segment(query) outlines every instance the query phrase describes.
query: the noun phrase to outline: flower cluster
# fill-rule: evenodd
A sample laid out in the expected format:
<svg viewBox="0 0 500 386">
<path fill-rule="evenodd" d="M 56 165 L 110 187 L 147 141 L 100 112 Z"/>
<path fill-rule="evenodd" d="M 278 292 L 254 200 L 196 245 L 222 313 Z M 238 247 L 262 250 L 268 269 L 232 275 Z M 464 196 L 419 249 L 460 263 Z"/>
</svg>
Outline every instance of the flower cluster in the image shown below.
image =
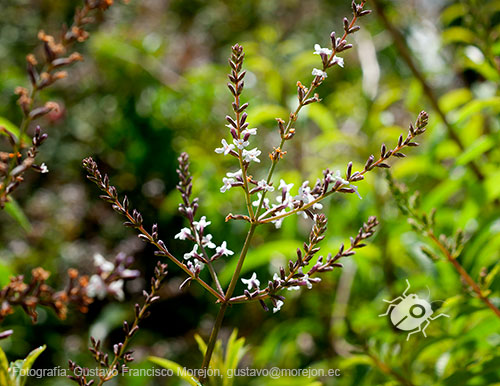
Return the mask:
<svg viewBox="0 0 500 386">
<path fill-rule="evenodd" d="M 55 37 L 46 33 L 42 30 L 37 33 L 43 47 L 44 56 L 37 58 L 35 54 L 30 54 L 26 56 L 27 68 L 27 74 L 30 81 L 31 88 L 17 87 L 14 92 L 18 95 L 18 103 L 23 114 L 23 118 L 18 132 L 13 132 L 4 127 L 0 127 L 0 134 L 5 135 L 13 151 L 0 153 L 0 209 L 2 209 L 9 200 L 8 196 L 14 191 L 23 180 L 23 173 L 31 168 L 42 173 L 47 173 L 48 169 L 44 164 L 38 165 L 34 163 L 39 147 L 46 138 L 47 134 L 40 134 L 40 127 L 37 126 L 32 142 L 32 147 L 26 149 L 25 138 L 31 122 L 48 114 L 53 111 L 58 111 L 59 107 L 57 103 L 50 101 L 36 107 L 36 98 L 39 92 L 50 86 L 59 80 L 67 77 L 68 73 L 63 69 L 75 62 L 84 60 L 78 52 L 68 53 L 69 48 L 73 42 L 83 42 L 89 37 L 88 32 L 83 28 L 88 24 L 94 21 L 90 14 L 96 10 L 104 11 L 112 5 L 113 0 L 85 0 L 82 8 L 76 9 L 72 26 L 63 28 L 60 41 L 57 41 Z"/>
<path fill-rule="evenodd" d="M 22 275 L 11 277 L 10 281 L 0 292 L 0 322 L 8 315 L 14 312 L 14 306 L 20 306 L 36 323 L 38 315 L 36 309 L 38 305 L 52 308 L 60 319 L 65 319 L 67 312 L 67 307 L 70 303 L 76 305 L 80 311 L 85 313 L 88 309 L 88 305 L 92 303 L 92 298 L 87 295 L 87 289 L 89 282 L 88 276 L 80 276 L 76 269 L 68 269 L 68 276 L 69 280 L 66 287 L 60 291 L 56 291 L 46 283 L 50 276 L 49 272 L 40 267 L 32 269 L 32 276 L 30 281 L 25 282 Z"/>
<path fill-rule="evenodd" d="M 124 294 L 123 290 L 124 280 L 128 280 L 136 278 L 140 276 L 140 272 L 137 270 L 132 270 L 128 268 L 133 264 L 134 260 L 131 256 L 127 256 L 123 253 L 119 253 L 115 258 L 114 263 L 107 260 L 100 254 L 95 254 L 93 258 L 97 273 L 91 276 L 87 288 L 87 296 L 93 298 L 104 299 L 108 294 L 114 297 L 120 301 L 124 301 Z"/>
</svg>

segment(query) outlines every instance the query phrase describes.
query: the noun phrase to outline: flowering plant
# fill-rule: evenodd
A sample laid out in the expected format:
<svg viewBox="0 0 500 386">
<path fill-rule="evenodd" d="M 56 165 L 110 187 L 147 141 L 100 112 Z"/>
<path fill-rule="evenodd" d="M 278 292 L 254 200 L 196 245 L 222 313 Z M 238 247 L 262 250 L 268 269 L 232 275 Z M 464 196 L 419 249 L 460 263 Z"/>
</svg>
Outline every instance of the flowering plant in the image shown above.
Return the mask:
<svg viewBox="0 0 500 386">
<path fill-rule="evenodd" d="M 373 235 L 378 222 L 375 217 L 370 217 L 346 247 L 343 243 L 336 254 L 316 257 L 320 249 L 319 244 L 324 238 L 327 227 L 327 217 L 321 213 L 322 205 L 321 201 L 335 193 L 355 194 L 361 199 L 356 184 L 364 179 L 366 173 L 376 168 L 390 168 L 386 161 L 392 157 L 406 157 L 401 151 L 406 147 L 418 146 L 414 139 L 425 131 L 428 120 L 427 113 L 421 111 L 414 125 L 410 124 L 407 136 L 400 135 L 394 149 L 389 149 L 385 144 L 381 146 L 379 158 L 372 155 L 368 158 L 362 170 L 354 171 L 352 162 L 348 163 L 345 174 L 326 169 L 312 186 L 307 180 L 300 184 L 296 193 L 292 193 L 293 185 L 282 180 L 276 185 L 273 175 L 281 159 L 286 156 L 285 145 L 296 135 L 294 125 L 303 107 L 321 101 L 315 91 L 327 76 L 327 71 L 335 66 L 344 67 L 344 61 L 338 54 L 353 47 L 345 39 L 360 28 L 355 24 L 359 17 L 369 14 L 370 10 L 364 10 L 364 1 L 360 4 L 352 3 L 353 15 L 351 21 L 344 17 L 344 32 L 340 38 L 333 31 L 330 36 L 331 48 L 323 48 L 316 43 L 314 54 L 320 55 L 322 67 L 312 69 L 313 79 L 308 87 L 297 81 L 298 105 L 287 120 L 276 118 L 281 141 L 269 154 L 271 164 L 265 178 L 255 180 L 253 168 L 261 163 L 262 150 L 251 146 L 252 137 L 257 135 L 257 128 L 251 128 L 246 110 L 250 103 L 242 101 L 245 73 L 243 47 L 237 44 L 232 47 L 228 88 L 233 97 L 232 107 L 233 115 L 226 118 L 230 139 L 221 138 L 221 147 L 214 149 L 217 154 L 233 157 L 236 161 L 238 169 L 227 173 L 222 179 L 221 194 L 235 188 L 242 190 L 246 208 L 246 214 L 228 214 L 225 221 L 244 221 L 248 223 L 248 231 L 239 253 L 237 264 L 228 287 L 224 290 L 218 277 L 214 263 L 221 258 L 231 258 L 235 253 L 224 240 L 219 244 L 207 230 L 211 223 L 205 216 L 198 217 L 199 199 L 192 196 L 193 180 L 189 170 L 189 156 L 183 152 L 178 159 L 179 190 L 182 200 L 178 210 L 187 220 L 188 226 L 181 229 L 174 238 L 191 242 L 194 246 L 180 258 L 175 257 L 160 238 L 157 224 L 153 225 L 151 231 L 146 230 L 142 215 L 135 209 L 131 209 L 128 198 L 120 199 L 116 188 L 111 184 L 107 175 L 102 175 L 94 159 L 88 158 L 83 161 L 89 179 L 95 183 L 103 193 L 102 198 L 111 204 L 114 210 L 126 218 L 125 225 L 136 229 L 140 239 L 155 246 L 157 255 L 166 257 L 186 273 L 187 277 L 180 286 L 181 290 L 196 282 L 213 295 L 219 307 L 218 313 L 204 353 L 202 368 L 208 369 L 217 339 L 226 311 L 230 305 L 258 301 L 266 312 L 271 307 L 275 314 L 286 304 L 283 290 L 295 291 L 304 287 L 310 289 L 321 280 L 320 274 L 342 267 L 341 258 L 355 255 L 355 250 L 365 246 L 364 241 Z M 270 223 L 279 228 L 285 219 L 296 214 L 309 218 L 313 224 L 309 237 L 302 250 L 298 247 L 295 259 L 291 260 L 262 285 L 255 272 L 248 278 L 242 278 L 240 274 L 257 227 Z M 124 366 L 133 359 L 126 347 L 143 315 L 142 310 L 157 299 L 157 291 L 166 272 L 166 266 L 158 266 L 151 292 L 143 293 L 146 299 L 143 308 L 136 304 L 136 316 L 131 331 L 126 321 L 124 327 L 126 337 L 124 342 L 114 346 L 114 361 L 109 362 L 107 355 L 100 351 L 100 342 L 93 341 L 92 351 L 100 364 L 109 370 L 107 374 L 100 377 L 99 385 L 109 381 L 120 364 Z M 234 295 L 239 280 L 247 287 L 241 295 Z M 83 377 L 74 376 L 74 380 L 81 385 L 91 384 Z M 203 273 L 205 269 L 209 272 L 212 284 L 208 282 Z M 279 192 L 272 200 L 269 196 L 275 192 Z M 206 381 L 202 375 L 199 382 Z"/>
</svg>

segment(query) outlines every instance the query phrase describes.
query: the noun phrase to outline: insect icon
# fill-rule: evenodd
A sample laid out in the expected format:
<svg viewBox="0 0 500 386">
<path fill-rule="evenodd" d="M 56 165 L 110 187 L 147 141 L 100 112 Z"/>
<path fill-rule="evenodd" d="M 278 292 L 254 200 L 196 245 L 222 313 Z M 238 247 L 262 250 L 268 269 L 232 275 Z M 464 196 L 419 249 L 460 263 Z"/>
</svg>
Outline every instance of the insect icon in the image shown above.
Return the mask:
<svg viewBox="0 0 500 386">
<path fill-rule="evenodd" d="M 411 286 L 407 279 L 407 287 L 401 296 L 396 298 L 391 301 L 383 299 L 383 301 L 390 304 L 387 310 L 384 314 L 380 314 L 379 317 L 390 314 L 391 323 L 397 328 L 404 331 L 412 331 L 409 332 L 406 340 L 409 340 L 410 335 L 421 331 L 425 338 L 426 336 L 425 329 L 427 328 L 431 321 L 443 316 L 449 317 L 449 315 L 442 313 L 432 317 L 433 311 L 431 305 L 426 299 L 421 299 L 415 294 L 406 295 Z"/>
</svg>

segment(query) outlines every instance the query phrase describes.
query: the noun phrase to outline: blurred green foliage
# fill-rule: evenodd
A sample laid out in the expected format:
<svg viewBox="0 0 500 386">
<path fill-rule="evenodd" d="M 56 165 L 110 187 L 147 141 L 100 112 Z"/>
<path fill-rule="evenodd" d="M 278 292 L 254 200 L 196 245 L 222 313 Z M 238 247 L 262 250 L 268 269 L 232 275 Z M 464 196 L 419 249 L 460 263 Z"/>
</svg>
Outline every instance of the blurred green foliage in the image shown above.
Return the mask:
<svg viewBox="0 0 500 386">
<path fill-rule="evenodd" d="M 215 1 L 148 0 L 114 5 L 105 15 L 105 21 L 80 49 L 86 60 L 73 66 L 69 77 L 43 96 L 65 106 L 62 114 L 41 123 L 50 135 L 39 156 L 50 168 L 50 174 L 31 174 L 15 196 L 30 224 L 21 226 L 5 212 L 0 213 L 0 282 L 4 285 L 12 274 L 27 274 L 38 264 L 54 273 L 49 284 L 62 288 L 65 269 L 72 266 L 90 274 L 95 251 L 109 257 L 122 250 L 134 255 L 145 278 L 150 277 L 156 261 L 151 249 L 142 245 L 98 196 L 96 189 L 84 179 L 80 159 L 92 155 L 104 168 L 117 188 L 141 211 L 148 224 L 159 222 L 161 236 L 175 256 L 191 250 L 190 246 L 173 238 L 183 223 L 177 212 L 176 157 L 183 150 L 191 155 L 195 194 L 200 196 L 201 214 L 210 218 L 213 237 L 237 252 L 247 229 L 243 222 L 224 223 L 226 213 L 244 210 L 241 193 L 233 189 L 220 198 L 221 176 L 237 168 L 233 161 L 213 153 L 227 132 L 223 122 L 232 101 L 226 87 L 230 46 L 237 42 L 245 46 L 247 77 L 243 99 L 251 104 L 248 110 L 250 126 L 258 128 L 263 167 L 255 173 L 262 177 L 267 169 L 266 156 L 278 137 L 274 118 L 286 118 L 295 103 L 295 82 L 308 83 L 319 58 L 312 53 L 315 42 L 327 46 L 331 30 L 341 31 L 341 17 L 350 13 L 349 0 Z M 500 255 L 500 96 L 499 92 L 500 0 L 423 1 L 417 2 L 384 1 L 384 10 L 393 24 L 401 30 L 420 69 L 439 97 L 439 104 L 466 147 L 462 152 L 449 137 L 438 115 L 429 104 L 421 84 L 413 76 L 375 13 L 361 20 L 362 30 L 355 36 L 353 49 L 345 53 L 345 69 L 335 68 L 318 91 L 323 102 L 307 107 L 296 124 L 297 133 L 275 175 L 298 186 L 303 179 L 315 180 L 324 168 L 343 170 L 349 160 L 359 169 L 370 154 L 376 154 L 382 142 L 392 146 L 422 108 L 432 117 L 420 147 L 407 152 L 408 157 L 393 163 L 392 176 L 413 191 L 420 190 L 424 212 L 436 208 L 436 232 L 451 235 L 463 228 L 466 242 L 458 260 L 476 282 L 481 283 L 487 273 L 497 272 Z M 362 201 L 353 196 L 335 195 L 324 205 L 330 224 L 322 252 L 335 251 L 371 214 L 379 217 L 380 229 L 367 247 L 323 280 L 314 290 L 287 294 L 287 301 L 279 314 L 264 313 L 258 304 L 231 307 L 225 320 L 222 337 L 225 342 L 235 326 L 249 346 L 240 366 L 341 369 L 341 377 L 316 379 L 324 385 L 500 385 L 500 320 L 473 295 L 444 257 L 433 261 L 420 250 L 423 244 L 433 248 L 425 237 L 414 231 L 399 212 L 382 173 L 371 173 L 359 187 Z M 125 305 L 108 300 L 95 302 L 85 316 L 73 310 L 66 321 L 59 321 L 50 310 L 41 310 L 36 326 L 20 310 L 6 319 L 2 326 L 14 329 L 14 336 L 0 343 L 9 357 L 24 357 L 36 345 L 48 345 L 34 367 L 65 366 L 69 357 L 82 365 L 93 366 L 87 347 L 89 334 L 101 338 L 108 347 L 121 337 L 121 320 L 131 318 L 146 278 L 128 283 Z M 148 356 L 167 358 L 189 368 L 198 368 L 202 360 L 194 337 L 195 331 L 207 338 L 217 308 L 199 286 L 193 285 L 185 293 L 177 291 L 184 275 L 171 266 L 161 302 L 152 307 L 153 316 L 145 322 L 133 343 L 137 368 L 151 368 Z M 71 16 L 73 2 L 4 0 L 0 25 L 0 123 L 21 121 L 13 89 L 26 83 L 23 57 L 37 45 L 36 34 L 40 28 L 52 33 Z M 243 277 L 254 271 L 266 279 L 291 257 L 309 232 L 310 222 L 296 216 L 285 220 L 281 229 L 260 227 L 242 272 Z M 385 311 L 384 299 L 399 297 L 406 286 L 405 279 L 425 298 L 428 286 L 432 300 L 443 300 L 438 310 L 451 316 L 431 322 L 426 337 L 416 333 L 407 343 L 405 334 L 377 315 Z M 307 385 L 315 379 L 274 379 L 234 379 L 235 385 Z M 181 380 L 124 378 L 118 383 L 130 385 L 176 385 Z M 491 302 L 500 305 L 500 279 L 492 273 L 488 278 Z M 235 261 L 219 262 L 222 284 L 228 284 Z M 69 382 L 64 379 L 31 380 L 33 384 L 60 386 Z M 486 177 L 479 181 L 467 165 L 473 159 Z"/>
</svg>

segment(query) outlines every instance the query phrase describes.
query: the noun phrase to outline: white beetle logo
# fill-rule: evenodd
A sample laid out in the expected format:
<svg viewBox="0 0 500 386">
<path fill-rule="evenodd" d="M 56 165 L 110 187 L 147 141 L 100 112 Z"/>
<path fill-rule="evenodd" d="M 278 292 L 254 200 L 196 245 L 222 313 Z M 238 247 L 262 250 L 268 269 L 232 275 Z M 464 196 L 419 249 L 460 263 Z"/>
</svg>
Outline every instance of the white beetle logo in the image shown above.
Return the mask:
<svg viewBox="0 0 500 386">
<path fill-rule="evenodd" d="M 387 315 L 390 313 L 390 318 L 393 325 L 397 328 L 404 331 L 411 331 L 408 335 L 406 340 L 409 340 L 410 335 L 421 331 L 425 338 L 426 336 L 425 330 L 430 323 L 430 320 L 434 320 L 442 316 L 450 317 L 449 315 L 442 313 L 432 318 L 433 311 L 429 302 L 425 299 L 421 299 L 415 294 L 406 295 L 411 286 L 407 279 L 407 287 L 402 295 L 391 301 L 383 299 L 383 301 L 390 304 L 387 310 L 384 314 L 379 315 L 379 317 Z"/>
</svg>

